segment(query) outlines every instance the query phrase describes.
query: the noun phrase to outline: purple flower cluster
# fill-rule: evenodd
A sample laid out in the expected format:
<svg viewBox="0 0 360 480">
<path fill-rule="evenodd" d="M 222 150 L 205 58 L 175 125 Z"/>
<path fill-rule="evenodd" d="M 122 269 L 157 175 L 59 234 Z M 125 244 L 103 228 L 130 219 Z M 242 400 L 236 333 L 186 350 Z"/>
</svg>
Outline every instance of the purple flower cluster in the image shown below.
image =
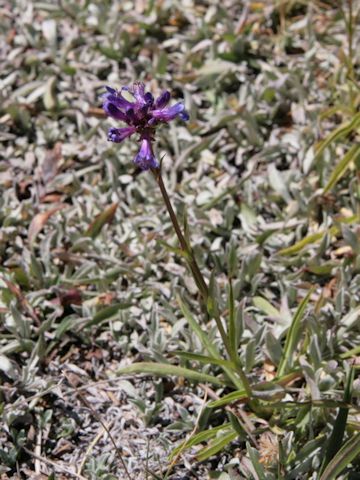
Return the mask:
<svg viewBox="0 0 360 480">
<path fill-rule="evenodd" d="M 134 159 L 134 163 L 143 170 L 146 170 L 159 168 L 159 163 L 156 158 L 153 151 L 152 143 L 157 126 L 162 123 L 166 123 L 178 117 L 185 121 L 189 119 L 189 116 L 185 109 L 184 104 L 180 102 L 170 107 L 167 106 L 170 100 L 170 93 L 164 90 L 156 100 L 150 92 L 145 92 L 145 85 L 142 83 L 135 83 L 131 88 L 125 87 L 118 91 L 110 87 L 106 87 L 107 92 L 103 96 L 104 101 L 103 107 L 107 115 L 117 120 L 125 122 L 128 126 L 123 128 L 110 128 L 108 134 L 108 140 L 116 143 L 120 143 L 126 138 L 134 134 L 140 134 L 140 148 L 138 153 Z M 122 94 L 123 89 L 132 95 L 134 101 L 127 100 Z"/>
</svg>

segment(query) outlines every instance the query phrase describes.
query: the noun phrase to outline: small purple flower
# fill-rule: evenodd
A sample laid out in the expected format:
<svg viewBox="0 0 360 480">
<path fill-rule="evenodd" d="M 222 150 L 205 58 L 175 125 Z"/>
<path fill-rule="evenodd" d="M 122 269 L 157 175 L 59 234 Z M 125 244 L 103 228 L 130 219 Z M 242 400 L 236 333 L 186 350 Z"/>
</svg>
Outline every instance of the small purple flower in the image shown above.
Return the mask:
<svg viewBox="0 0 360 480">
<path fill-rule="evenodd" d="M 178 116 L 183 120 L 188 120 L 189 118 L 188 114 L 185 110 L 185 108 L 183 104 L 182 103 L 178 103 L 169 108 L 165 108 L 154 110 L 152 112 L 152 117 L 163 122 L 168 122 L 172 120 Z"/>
<path fill-rule="evenodd" d="M 108 139 L 113 142 L 118 143 L 122 142 L 125 138 L 129 137 L 136 132 L 136 131 L 135 127 L 127 127 L 123 128 L 110 128 L 108 134 Z"/>
<path fill-rule="evenodd" d="M 126 138 L 135 133 L 139 134 L 141 143 L 140 150 L 134 159 L 134 163 L 143 170 L 154 169 L 159 168 L 159 164 L 153 152 L 152 144 L 157 126 L 163 123 L 167 123 L 177 117 L 185 121 L 189 119 L 189 116 L 185 109 L 184 104 L 180 102 L 170 107 L 167 107 L 171 97 L 169 91 L 163 91 L 156 100 L 150 92 L 145 92 L 145 85 L 142 83 L 136 83 L 130 88 L 125 86 L 119 91 L 107 86 L 107 91 L 103 96 L 104 101 L 103 108 L 107 115 L 117 120 L 125 122 L 128 126 L 123 128 L 110 128 L 108 135 L 108 140 L 116 143 L 120 143 Z M 126 91 L 130 93 L 135 101 L 129 101 L 122 95 L 122 91 Z"/>
<path fill-rule="evenodd" d="M 143 170 L 147 170 L 151 168 L 159 168 L 159 164 L 153 152 L 152 145 L 150 138 L 142 138 L 140 149 L 137 155 L 135 156 L 134 161 L 135 165 L 136 165 Z"/>
</svg>

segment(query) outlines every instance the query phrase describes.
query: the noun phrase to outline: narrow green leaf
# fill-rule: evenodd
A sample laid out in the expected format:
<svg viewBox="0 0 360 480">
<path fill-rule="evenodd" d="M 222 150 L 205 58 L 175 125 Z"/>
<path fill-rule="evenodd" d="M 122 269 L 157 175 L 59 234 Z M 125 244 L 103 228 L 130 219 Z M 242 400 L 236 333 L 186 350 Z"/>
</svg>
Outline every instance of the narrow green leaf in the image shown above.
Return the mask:
<svg viewBox="0 0 360 480">
<path fill-rule="evenodd" d="M 312 400 L 299 402 L 289 401 L 284 401 L 274 402 L 272 399 L 271 403 L 271 407 L 276 408 L 282 409 L 298 407 L 299 408 L 312 406 L 313 407 L 325 409 L 326 408 L 330 409 L 341 408 L 349 408 L 352 406 L 341 401 L 331 400 Z"/>
<path fill-rule="evenodd" d="M 180 297 L 176 297 L 180 306 L 182 312 L 184 316 L 187 320 L 190 326 L 193 330 L 200 340 L 204 348 L 207 350 L 211 357 L 217 358 L 221 358 L 221 357 L 216 347 L 209 339 L 207 333 L 203 331 L 199 324 L 194 318 L 185 304 Z M 228 377 L 233 383 L 236 388 L 241 388 L 242 384 L 241 382 L 234 373 L 232 369 L 228 369 L 227 367 L 223 366 L 222 368 Z"/>
<path fill-rule="evenodd" d="M 120 61 L 121 61 L 122 57 L 120 53 L 119 54 L 119 49 L 115 49 L 109 46 L 97 45 L 97 47 L 96 48 L 106 57 L 113 60 Z"/>
<path fill-rule="evenodd" d="M 204 364 L 211 364 L 229 368 L 235 370 L 236 370 L 236 366 L 230 361 L 212 357 L 204 355 L 186 352 L 180 351 L 173 351 L 175 352 L 170 352 L 187 360 L 190 360 L 197 361 Z"/>
<path fill-rule="evenodd" d="M 350 107 L 342 104 L 338 105 L 335 105 L 325 109 L 322 113 L 319 114 L 319 120 L 322 121 L 327 118 L 330 117 L 339 112 L 341 112 L 349 116 L 350 116 L 354 113 L 353 112 Z"/>
<path fill-rule="evenodd" d="M 346 408 L 340 408 L 337 415 L 329 441 L 327 442 L 325 456 L 321 471 L 323 471 L 330 462 L 331 460 L 341 448 L 346 426 L 348 416 L 349 408 L 345 407 Z M 343 398 L 345 403 L 350 403 L 351 401 L 352 384 L 353 384 L 355 370 L 352 366 L 348 375 Z"/>
<path fill-rule="evenodd" d="M 360 252 L 360 243 L 358 238 L 358 234 L 353 231 L 346 225 L 342 225 L 342 232 L 343 238 L 347 245 L 349 245 L 352 249 L 355 255 L 358 255 Z"/>
<path fill-rule="evenodd" d="M 226 386 L 226 382 L 216 377 L 204 373 L 173 365 L 151 362 L 142 362 L 140 363 L 135 363 L 117 370 L 116 374 L 121 375 L 137 373 L 142 374 L 148 374 L 161 377 L 169 376 L 184 377 L 190 380 L 201 382 L 206 382 L 220 386 Z"/>
<path fill-rule="evenodd" d="M 268 401 L 272 402 L 284 398 L 286 393 L 284 388 L 280 385 L 274 382 L 265 382 L 257 385 L 253 387 L 253 393 L 254 397 L 260 400 L 264 401 Z"/>
<path fill-rule="evenodd" d="M 339 225 L 335 225 L 330 228 L 326 230 L 322 230 L 316 233 L 310 235 L 304 238 L 292 245 L 288 247 L 282 249 L 278 251 L 278 255 L 290 255 L 295 254 L 301 251 L 305 247 L 314 243 L 321 241 L 326 234 L 333 236 L 338 235 L 340 231 Z M 349 224 L 356 223 L 360 220 L 358 215 L 354 215 L 350 217 L 343 217 L 337 220 L 339 224 Z"/>
<path fill-rule="evenodd" d="M 298 344 L 301 321 L 304 315 L 306 307 L 309 301 L 314 289 L 312 287 L 309 291 L 300 304 L 296 311 L 289 329 L 287 333 L 285 344 L 282 357 L 279 364 L 278 372 L 278 376 L 281 376 L 285 374 L 288 367 L 292 365 L 293 358 L 297 343 Z"/>
<path fill-rule="evenodd" d="M 225 448 L 228 444 L 236 439 L 238 435 L 236 432 L 233 431 L 220 437 L 215 440 L 207 447 L 201 450 L 197 453 L 196 457 L 198 461 L 203 461 L 210 457 L 214 455 Z"/>
<path fill-rule="evenodd" d="M 227 261 L 228 275 L 230 279 L 236 277 L 239 269 L 239 267 L 237 255 L 237 248 L 236 244 L 233 240 L 228 248 L 227 257 Z"/>
<path fill-rule="evenodd" d="M 356 130 L 360 125 L 360 111 L 349 121 L 342 124 L 336 129 L 328 135 L 328 136 L 325 140 L 321 142 L 319 147 L 317 148 L 315 157 L 313 161 L 316 161 L 326 148 L 336 141 L 347 136 L 351 132 Z"/>
<path fill-rule="evenodd" d="M 47 110 L 52 110 L 56 108 L 57 104 L 56 89 L 57 78 L 54 76 L 52 77 L 51 77 L 47 80 L 43 97 L 43 102 L 46 109 Z"/>
<path fill-rule="evenodd" d="M 255 307 L 256 307 L 267 315 L 271 317 L 275 317 L 279 318 L 281 316 L 279 311 L 274 307 L 264 298 L 259 296 L 255 296 L 253 299 L 253 303 Z"/>
<path fill-rule="evenodd" d="M 266 332 L 265 341 L 265 345 L 269 356 L 274 365 L 278 366 L 280 362 L 281 358 L 283 354 L 282 348 L 280 340 L 273 335 L 271 331 Z"/>
<path fill-rule="evenodd" d="M 349 464 L 360 455 L 360 434 L 357 434 L 349 439 L 338 452 L 335 456 L 330 462 L 321 476 L 319 480 L 335 480 L 340 474 L 347 466 Z"/>
<path fill-rule="evenodd" d="M 225 395 L 221 398 L 221 399 L 210 402 L 208 405 L 209 408 L 214 408 L 221 407 L 230 403 L 232 403 L 239 400 L 246 399 L 247 397 L 245 390 L 238 390 Z"/>
<path fill-rule="evenodd" d="M 323 193 L 327 193 L 332 189 L 345 173 L 351 163 L 352 162 L 357 160 L 360 156 L 360 145 L 353 145 L 350 149 L 336 166 L 331 175 L 328 182 L 325 187 Z"/>
<path fill-rule="evenodd" d="M 257 451 L 251 447 L 249 443 L 247 441 L 246 445 L 248 453 L 253 467 L 258 477 L 258 480 L 266 480 L 266 476 L 262 466 L 259 461 L 258 455 L 259 457 L 259 455 Z"/>
<path fill-rule="evenodd" d="M 341 320 L 340 323 L 340 327 L 338 330 L 337 334 L 337 338 L 339 339 L 343 338 L 344 332 L 355 328 L 358 326 L 360 319 L 360 304 L 348 312 Z"/>
<path fill-rule="evenodd" d="M 358 346 L 345 352 L 341 354 L 340 353 L 340 358 L 343 359 L 345 359 L 357 356 L 360 354 L 360 346 Z"/>
<path fill-rule="evenodd" d="M 252 436 L 251 432 L 249 431 L 248 426 L 244 424 L 237 414 L 232 413 L 231 409 L 230 411 L 227 411 L 227 415 L 230 421 L 231 425 L 235 432 L 237 432 L 238 436 L 243 439 L 247 438 Z"/>
<path fill-rule="evenodd" d="M 117 314 L 119 310 L 122 310 L 127 309 L 132 306 L 132 303 L 126 302 L 124 303 L 117 303 L 106 307 L 97 312 L 89 322 L 87 322 L 86 327 L 88 327 L 99 324 L 106 320 L 110 320 L 109 319 Z"/>
<path fill-rule="evenodd" d="M 298 452 L 293 462 L 293 464 L 302 464 L 300 463 L 304 461 L 306 462 L 318 449 L 322 447 L 325 441 L 325 440 L 324 436 L 320 435 L 319 436 L 307 442 Z"/>
<path fill-rule="evenodd" d="M 198 444 L 209 440 L 215 437 L 219 432 L 223 430 L 225 431 L 231 428 L 231 424 L 228 423 L 200 432 L 182 443 L 172 451 L 169 457 L 170 460 L 176 456 L 179 452 L 192 447 Z"/>
<path fill-rule="evenodd" d="M 97 237 L 106 223 L 111 223 L 115 215 L 116 210 L 119 203 L 113 203 L 110 207 L 106 208 L 103 212 L 99 214 L 91 224 L 85 234 L 93 238 Z"/>
<path fill-rule="evenodd" d="M 159 75 L 163 75 L 167 73 L 168 59 L 168 57 L 165 51 L 161 50 L 158 56 L 156 68 L 157 72 Z"/>
<path fill-rule="evenodd" d="M 339 233 L 339 227 L 333 226 L 328 230 L 322 231 L 309 235 L 292 245 L 283 249 L 279 250 L 278 255 L 290 255 L 295 254 L 302 250 L 305 246 L 321 241 L 324 236 L 328 233 L 331 235 L 335 235 Z"/>
<path fill-rule="evenodd" d="M 210 341 L 208 335 L 204 332 L 199 324 L 192 315 L 187 306 L 178 295 L 177 300 L 179 305 L 182 313 L 188 322 L 191 328 L 195 333 L 198 337 L 204 347 L 212 357 L 216 358 L 220 358 L 220 356 L 215 345 Z"/>
<path fill-rule="evenodd" d="M 61 320 L 59 324 L 57 326 L 55 333 L 55 335 L 57 339 L 62 338 L 65 332 L 70 331 L 68 330 L 75 331 L 76 331 L 76 329 L 79 325 L 79 317 L 75 315 L 69 315 Z M 80 319 L 81 323 L 82 319 Z"/>
<path fill-rule="evenodd" d="M 162 246 L 168 251 L 186 259 L 187 261 L 189 258 L 189 254 L 180 248 L 171 246 L 166 242 L 158 238 L 157 243 Z"/>
</svg>

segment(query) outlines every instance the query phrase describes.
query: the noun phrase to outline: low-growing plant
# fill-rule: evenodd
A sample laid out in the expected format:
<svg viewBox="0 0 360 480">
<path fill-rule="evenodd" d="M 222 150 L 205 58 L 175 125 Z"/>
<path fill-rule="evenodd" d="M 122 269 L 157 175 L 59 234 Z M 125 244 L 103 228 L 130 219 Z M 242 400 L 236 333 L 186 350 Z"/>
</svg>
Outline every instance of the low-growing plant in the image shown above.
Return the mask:
<svg viewBox="0 0 360 480">
<path fill-rule="evenodd" d="M 14 0 L 2 4 L 0 135 L 2 147 L 0 165 L 0 478 L 159 479 L 216 479 L 355 480 L 359 475 L 359 380 L 358 375 L 360 299 L 359 181 L 360 173 L 359 2 L 354 0 L 166 1 L 155 0 L 52 2 Z M 121 130 L 114 122 L 106 145 L 104 111 L 96 106 L 103 83 L 125 83 L 144 78 L 154 92 L 161 85 L 171 85 L 174 98 L 185 97 L 173 107 L 166 91 L 157 100 L 140 84 L 118 91 L 109 87 L 104 99 L 106 113 L 128 124 Z M 140 142 L 132 170 L 123 162 L 134 148 L 129 141 L 117 144 L 128 135 Z M 175 117 L 185 120 L 170 127 L 161 128 Z"/>
<path fill-rule="evenodd" d="M 197 451 L 196 457 L 200 462 L 220 452 L 229 444 L 239 439 L 247 442 L 247 451 L 257 478 L 271 479 L 296 471 L 300 474 L 305 463 L 316 453 L 323 452 L 323 460 L 320 471 L 322 480 L 332 478 L 333 472 L 341 472 L 357 455 L 342 441 L 350 402 L 353 379 L 353 370 L 349 370 L 346 392 L 342 402 L 318 397 L 296 402 L 287 398 L 287 387 L 304 378 L 317 389 L 314 378 L 315 372 L 303 356 L 305 349 L 316 348 L 309 337 L 306 344 L 301 344 L 301 331 L 315 287 L 305 287 L 306 292 L 290 320 L 289 328 L 285 330 L 283 346 L 274 336 L 268 334 L 266 343 L 274 368 L 271 380 L 263 380 L 253 371 L 256 364 L 256 350 L 259 337 L 247 342 L 245 353 L 241 347 L 243 328 L 243 305 L 235 302 L 234 285 L 238 268 L 237 252 L 230 241 L 227 250 L 226 304 L 223 300 L 224 294 L 217 281 L 216 266 L 207 280 L 202 273 L 195 252 L 191 245 L 191 233 L 185 213 L 182 227 L 175 212 L 162 175 L 162 161 L 157 159 L 153 146 L 157 128 L 177 117 L 187 121 L 189 117 L 182 102 L 168 108 L 171 94 L 165 90 L 156 100 L 150 92 L 145 92 L 145 84 L 137 83 L 132 86 L 118 90 L 106 86 L 103 108 L 108 115 L 127 124 L 124 128 L 110 128 L 107 139 L 118 144 L 131 135 L 139 135 L 140 149 L 134 160 L 135 165 L 144 171 L 151 173 L 158 186 L 180 247 L 167 247 L 183 259 L 192 275 L 198 291 L 198 307 L 195 314 L 184 295 L 179 293 L 176 299 L 180 311 L 199 340 L 202 350 L 198 352 L 178 351 L 170 352 L 179 359 L 177 363 L 151 362 L 136 363 L 119 370 L 118 374 L 146 373 L 156 376 L 172 375 L 211 385 L 202 387 L 212 399 L 207 405 L 207 411 L 218 408 L 225 409 L 228 421 L 214 428 L 207 429 L 205 416 L 200 433 L 195 429 L 187 439 L 173 451 L 170 457 L 171 462 L 164 478 L 168 478 L 172 468 L 184 449 L 206 442 L 206 446 Z M 307 454 L 292 451 L 290 437 L 284 437 L 284 441 L 273 440 L 269 437 L 261 443 L 256 438 L 256 434 L 267 432 L 260 427 L 255 428 L 254 424 L 266 424 L 271 429 L 271 419 L 287 410 L 289 421 L 284 420 L 283 428 L 291 426 L 298 430 L 302 422 L 309 422 L 312 415 L 326 415 L 326 409 L 340 407 L 328 442 L 324 437 L 314 435 L 313 443 L 305 447 Z M 339 128 L 324 141 L 316 153 L 315 160 L 334 141 L 350 133 L 358 124 L 360 117 L 357 113 L 352 120 Z M 257 297 L 257 306 L 272 316 L 279 316 L 278 312 L 265 298 Z M 328 191 L 339 179 L 345 167 L 337 167 L 324 190 Z M 296 253 L 316 237 L 279 252 L 282 256 Z M 257 256 L 247 265 L 248 274 L 254 275 L 260 266 L 261 258 Z M 358 146 L 349 149 L 347 164 L 358 154 Z M 221 388 L 224 393 L 219 399 L 213 388 Z M 359 435 L 354 435 L 353 439 L 357 453 Z M 216 327 L 216 333 L 209 334 L 212 321 Z M 335 381 L 329 376 L 328 380 L 332 385 Z M 234 405 L 243 405 L 246 411 Z M 291 474 L 288 478 L 297 478 Z M 237 291 L 240 285 L 236 282 Z"/>
</svg>

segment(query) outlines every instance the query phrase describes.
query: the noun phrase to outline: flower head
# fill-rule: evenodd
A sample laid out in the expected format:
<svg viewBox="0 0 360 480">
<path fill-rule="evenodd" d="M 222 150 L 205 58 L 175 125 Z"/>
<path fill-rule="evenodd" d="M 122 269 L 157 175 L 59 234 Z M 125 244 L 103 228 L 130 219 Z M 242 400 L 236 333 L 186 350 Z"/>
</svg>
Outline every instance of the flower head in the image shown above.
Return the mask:
<svg viewBox="0 0 360 480">
<path fill-rule="evenodd" d="M 107 91 L 103 96 L 104 101 L 103 108 L 107 115 L 117 120 L 123 121 L 128 126 L 123 128 L 110 128 L 108 134 L 108 140 L 116 143 L 120 143 L 126 138 L 136 133 L 140 135 L 140 148 L 138 153 L 134 159 L 134 163 L 143 170 L 158 168 L 159 164 L 153 152 L 152 143 L 157 126 L 163 123 L 167 123 L 177 117 L 185 121 L 189 119 L 189 116 L 185 109 L 184 104 L 180 102 L 170 107 L 167 106 L 170 100 L 170 93 L 164 90 L 156 100 L 150 92 L 145 92 L 145 85 L 142 83 L 136 83 L 130 88 L 125 86 L 119 91 L 107 86 Z M 122 95 L 122 91 L 126 91 L 130 93 L 133 98 L 133 102 L 129 100 Z"/>
</svg>

